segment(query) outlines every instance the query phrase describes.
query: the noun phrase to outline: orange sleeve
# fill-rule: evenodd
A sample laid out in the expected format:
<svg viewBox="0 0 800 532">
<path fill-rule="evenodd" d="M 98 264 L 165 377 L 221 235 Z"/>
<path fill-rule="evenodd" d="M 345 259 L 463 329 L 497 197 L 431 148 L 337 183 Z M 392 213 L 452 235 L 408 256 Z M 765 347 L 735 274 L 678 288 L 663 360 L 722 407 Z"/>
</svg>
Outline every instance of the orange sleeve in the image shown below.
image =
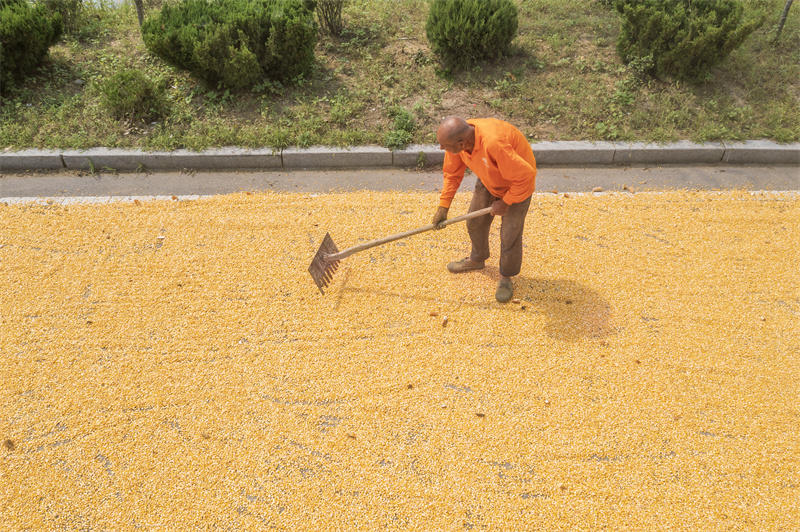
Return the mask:
<svg viewBox="0 0 800 532">
<path fill-rule="evenodd" d="M 502 200 L 508 205 L 521 202 L 531 195 L 535 187 L 535 180 L 537 172 L 535 161 L 532 164 L 517 153 L 510 144 L 505 143 L 494 146 L 489 153 L 495 159 L 504 179 L 512 183 Z"/>
<path fill-rule="evenodd" d="M 449 208 L 458 188 L 463 180 L 465 171 L 467 167 L 460 156 L 446 152 L 444 157 L 443 170 L 443 185 L 439 203 L 439 207 Z"/>
</svg>

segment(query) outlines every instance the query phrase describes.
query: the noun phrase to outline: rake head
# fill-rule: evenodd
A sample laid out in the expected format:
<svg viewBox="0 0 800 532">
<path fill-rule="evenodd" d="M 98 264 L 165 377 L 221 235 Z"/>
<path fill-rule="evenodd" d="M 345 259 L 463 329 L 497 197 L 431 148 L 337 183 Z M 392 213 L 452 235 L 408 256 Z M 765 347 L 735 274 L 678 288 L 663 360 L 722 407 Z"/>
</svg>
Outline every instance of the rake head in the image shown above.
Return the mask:
<svg viewBox="0 0 800 532">
<path fill-rule="evenodd" d="M 324 238 L 308 269 L 308 270 L 323 296 L 324 294 L 323 287 L 327 287 L 338 267 L 340 260 L 326 261 L 324 256 L 338 253 L 339 251 L 329 234 L 327 232 Z"/>
</svg>

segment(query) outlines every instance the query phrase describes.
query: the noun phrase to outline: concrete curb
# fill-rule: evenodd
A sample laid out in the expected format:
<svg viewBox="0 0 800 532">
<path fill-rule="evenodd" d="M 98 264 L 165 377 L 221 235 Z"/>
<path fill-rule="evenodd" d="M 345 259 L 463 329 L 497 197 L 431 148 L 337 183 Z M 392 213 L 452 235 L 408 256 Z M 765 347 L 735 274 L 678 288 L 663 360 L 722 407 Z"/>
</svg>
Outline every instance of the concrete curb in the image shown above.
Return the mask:
<svg viewBox="0 0 800 532">
<path fill-rule="evenodd" d="M 389 149 L 373 146 L 365 146 L 361 147 L 354 147 L 350 149 L 317 147 L 303 149 L 297 148 L 286 148 L 281 154 L 283 167 L 296 169 L 303 168 L 332 168 L 355 167 L 381 167 L 392 166 L 392 153 Z"/>
<path fill-rule="evenodd" d="M 173 152 L 148 152 L 137 150 L 96 148 L 87 150 L 63 152 L 62 157 L 65 169 L 86 171 L 108 169 L 119 171 L 168 170 L 192 169 L 196 168 L 211 169 L 249 168 L 253 169 L 282 168 L 281 154 L 268 150 L 250 150 L 238 148 L 228 148 L 208 150 L 201 152 L 192 152 L 188 150 L 177 150 Z M 2 155 L 0 155 L 0 168 L 2 168 Z"/>
<path fill-rule="evenodd" d="M 751 141 L 727 143 L 723 158 L 723 162 L 729 164 L 779 164 L 796 165 L 800 164 L 800 144 L 781 145 L 770 141 L 758 140 L 751 140 Z"/>
<path fill-rule="evenodd" d="M 13 172 L 31 170 L 55 170 L 64 169 L 66 166 L 62 158 L 61 152 L 53 150 L 39 150 L 29 149 L 16 152 L 6 152 L 0 153 L 0 173 L 7 172 Z"/>
<path fill-rule="evenodd" d="M 8 151 L 0 153 L 0 173 L 51 170 L 161 171 L 188 169 L 203 170 L 268 169 L 315 169 L 361 167 L 414 167 L 420 165 L 441 165 L 445 154 L 435 145 L 412 145 L 403 150 L 394 151 L 376 146 L 355 147 L 350 149 L 321 147 L 305 148 L 288 148 L 278 152 L 267 149 L 223 148 L 194 152 L 183 150 L 168 152 L 150 152 L 139 150 L 96 148 L 85 150 L 34 150 Z M 752 140 L 743 142 L 697 143 L 682 141 L 666 144 L 651 144 L 636 142 L 591 142 L 575 141 L 543 142 L 532 144 L 539 166 L 602 166 L 632 164 L 652 165 L 669 164 L 794 165 L 800 166 L 800 144 L 781 144 L 765 140 Z"/>
<path fill-rule="evenodd" d="M 714 164 L 722 162 L 725 152 L 725 146 L 721 143 L 710 143 L 698 144 L 687 141 L 682 141 L 663 146 L 641 143 L 617 143 L 613 162 L 620 164 Z"/>
<path fill-rule="evenodd" d="M 432 165 L 439 165 L 443 164 L 445 152 L 436 145 L 409 145 L 403 150 L 393 151 L 393 166 L 402 167 L 410 167 Z"/>
<path fill-rule="evenodd" d="M 532 144 L 537 165 L 552 166 L 581 165 L 612 165 L 616 149 L 614 142 L 604 142 L 562 141 L 560 142 L 543 142 Z"/>
</svg>

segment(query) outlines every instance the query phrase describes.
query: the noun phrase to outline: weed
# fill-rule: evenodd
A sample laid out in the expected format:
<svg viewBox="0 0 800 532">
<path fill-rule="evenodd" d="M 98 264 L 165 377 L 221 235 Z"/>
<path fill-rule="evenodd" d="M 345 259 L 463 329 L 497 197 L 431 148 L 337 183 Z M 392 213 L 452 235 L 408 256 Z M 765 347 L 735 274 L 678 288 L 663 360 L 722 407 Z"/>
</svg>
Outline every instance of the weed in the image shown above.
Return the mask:
<svg viewBox="0 0 800 532">
<path fill-rule="evenodd" d="M 432 56 L 423 50 L 418 50 L 412 55 L 412 59 L 415 64 L 422 67 L 434 64 L 434 60 Z"/>
<path fill-rule="evenodd" d="M 211 105 L 224 105 L 233 101 L 233 96 L 231 93 L 230 89 L 221 90 L 221 87 L 218 87 L 218 91 L 209 91 L 205 93 L 206 101 Z"/>
<path fill-rule="evenodd" d="M 284 85 L 278 80 L 264 79 L 263 81 L 256 83 L 253 87 L 252 92 L 257 93 L 265 93 L 276 96 L 281 96 L 284 91 Z"/>
<path fill-rule="evenodd" d="M 297 142 L 299 147 L 304 148 L 311 147 L 316 139 L 316 135 L 306 131 L 302 131 L 304 132 L 299 133 L 297 137 Z"/>
<path fill-rule="evenodd" d="M 412 132 L 416 129 L 417 126 L 413 114 L 403 107 L 395 106 L 389 110 L 389 116 L 394 118 L 394 128 L 397 129 Z"/>
<path fill-rule="evenodd" d="M 635 101 L 636 97 L 635 92 L 636 88 L 636 84 L 629 79 L 626 79 L 615 82 L 615 91 L 612 95 L 610 101 L 622 107 L 630 105 Z"/>
<path fill-rule="evenodd" d="M 501 79 L 497 80 L 494 86 L 494 90 L 502 94 L 507 96 L 516 91 L 520 86 L 517 80 L 517 75 L 521 76 L 521 74 L 514 75 L 514 74 L 510 72 L 506 72 Z"/>
<path fill-rule="evenodd" d="M 343 51 L 358 55 L 361 51 L 366 51 L 370 48 L 378 48 L 381 44 L 381 29 L 379 25 L 375 23 L 368 23 L 361 25 L 353 25 L 345 27 L 341 33 L 341 47 Z"/>
<path fill-rule="evenodd" d="M 603 122 L 600 122 L 595 125 L 594 129 L 597 137 L 611 140 L 615 139 L 619 137 L 619 131 L 616 125 L 612 124 L 608 125 Z"/>
<path fill-rule="evenodd" d="M 527 60 L 527 67 L 534 72 L 544 70 L 546 64 L 541 60 L 535 57 L 532 57 Z"/>
<path fill-rule="evenodd" d="M 394 150 L 402 150 L 411 143 L 412 137 L 411 133 L 403 130 L 392 130 L 385 136 L 385 143 L 388 148 Z"/>
<path fill-rule="evenodd" d="M 393 106 L 389 111 L 389 115 L 394 118 L 393 125 L 393 129 L 386 135 L 385 142 L 390 149 L 403 149 L 412 142 L 413 133 L 417 128 L 417 124 L 415 119 L 411 112 L 400 106 Z"/>
<path fill-rule="evenodd" d="M 363 106 L 362 103 L 345 90 L 339 93 L 330 101 L 330 121 L 337 126 L 344 127 L 348 126 L 359 114 Z"/>
</svg>

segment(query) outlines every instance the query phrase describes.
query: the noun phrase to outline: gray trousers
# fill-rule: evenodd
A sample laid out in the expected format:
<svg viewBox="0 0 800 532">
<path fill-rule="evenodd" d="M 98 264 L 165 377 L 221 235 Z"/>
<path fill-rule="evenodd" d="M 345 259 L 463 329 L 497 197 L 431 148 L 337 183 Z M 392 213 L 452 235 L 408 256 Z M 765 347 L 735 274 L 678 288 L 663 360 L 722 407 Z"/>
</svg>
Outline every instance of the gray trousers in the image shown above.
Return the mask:
<svg viewBox="0 0 800 532">
<path fill-rule="evenodd" d="M 531 202 L 531 195 L 523 201 L 511 205 L 505 215 L 501 217 L 501 227 L 500 231 L 501 249 L 499 265 L 499 273 L 505 277 L 511 277 L 519 274 L 521 268 L 522 258 L 523 231 L 525 219 Z M 470 258 L 473 262 L 482 262 L 490 258 L 489 241 L 490 230 L 494 217 L 489 215 L 466 220 L 467 230 L 471 241 L 472 247 Z M 478 178 L 469 210 L 471 212 L 491 206 L 493 202 L 499 199 L 492 195 Z"/>
</svg>

